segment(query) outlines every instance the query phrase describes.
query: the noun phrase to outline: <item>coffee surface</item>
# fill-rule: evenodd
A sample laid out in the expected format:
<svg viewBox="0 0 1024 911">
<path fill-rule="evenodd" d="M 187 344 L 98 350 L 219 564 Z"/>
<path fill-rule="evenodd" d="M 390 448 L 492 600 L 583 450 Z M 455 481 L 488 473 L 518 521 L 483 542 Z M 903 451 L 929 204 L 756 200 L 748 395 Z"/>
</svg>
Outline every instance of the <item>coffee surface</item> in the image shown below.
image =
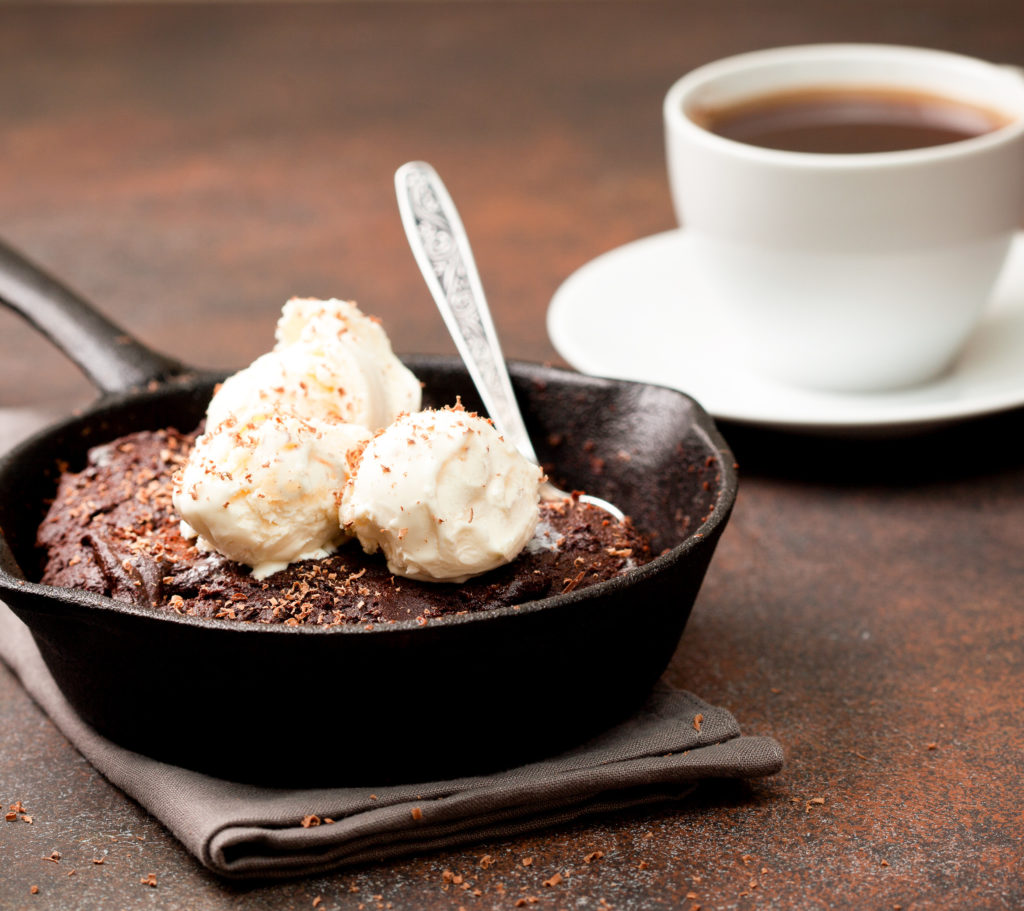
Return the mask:
<svg viewBox="0 0 1024 911">
<path fill-rule="evenodd" d="M 997 112 L 965 104 L 945 97 L 904 90 L 877 88 L 821 88 L 775 93 L 724 107 L 694 109 L 690 113 L 695 122 L 719 136 L 762 148 L 786 151 L 833 154 L 857 154 L 899 151 L 944 145 L 981 135 L 1006 125 L 1008 119 Z"/>
</svg>

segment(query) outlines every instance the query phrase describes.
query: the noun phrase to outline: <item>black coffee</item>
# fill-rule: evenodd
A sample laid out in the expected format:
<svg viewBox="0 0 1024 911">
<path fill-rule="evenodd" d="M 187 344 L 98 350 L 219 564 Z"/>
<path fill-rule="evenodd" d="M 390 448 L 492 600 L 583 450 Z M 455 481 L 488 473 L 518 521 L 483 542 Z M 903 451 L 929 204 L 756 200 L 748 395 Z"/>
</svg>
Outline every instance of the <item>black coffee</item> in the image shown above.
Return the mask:
<svg viewBox="0 0 1024 911">
<path fill-rule="evenodd" d="M 785 151 L 840 154 L 898 151 L 944 145 L 987 133 L 1006 125 L 1010 119 L 999 113 L 943 97 L 906 90 L 879 88 L 821 88 L 782 92 L 719 108 L 694 108 L 689 114 L 697 123 L 715 134 L 750 145 Z"/>
</svg>

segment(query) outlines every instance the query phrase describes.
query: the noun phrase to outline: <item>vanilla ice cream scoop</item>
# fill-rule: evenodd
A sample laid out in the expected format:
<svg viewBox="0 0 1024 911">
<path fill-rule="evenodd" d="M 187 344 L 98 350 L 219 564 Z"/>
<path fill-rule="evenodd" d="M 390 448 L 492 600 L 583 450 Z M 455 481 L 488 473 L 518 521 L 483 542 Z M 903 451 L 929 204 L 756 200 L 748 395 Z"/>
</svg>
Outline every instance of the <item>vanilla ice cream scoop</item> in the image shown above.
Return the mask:
<svg viewBox="0 0 1024 911">
<path fill-rule="evenodd" d="M 543 475 L 540 469 L 505 442 L 485 418 L 458 408 L 404 415 L 368 442 L 344 491 L 339 515 L 342 526 L 356 535 L 368 554 L 382 549 L 391 573 L 425 581 L 460 582 L 513 560 L 531 539 L 539 517 L 539 490 Z"/>
<path fill-rule="evenodd" d="M 347 535 L 338 525 L 338 504 L 349 473 L 349 453 L 359 449 L 371 435 L 367 429 L 356 425 L 324 420 L 312 424 L 292 414 L 280 413 L 243 422 L 230 417 L 198 438 L 187 463 L 174 480 L 173 503 L 183 521 L 183 534 L 198 533 L 200 549 L 214 550 L 235 561 L 252 567 L 254 578 L 263 578 L 299 560 L 326 557 Z"/>
<path fill-rule="evenodd" d="M 419 410 L 422 390 L 416 377 L 395 357 L 386 334 L 378 322 L 364 314 L 349 301 L 294 298 L 284 306 L 276 331 L 277 343 L 274 350 L 256 359 L 251 365 L 228 378 L 214 394 L 207 411 L 208 426 L 216 426 L 231 416 L 242 422 L 286 410 L 308 420 L 328 419 L 365 426 L 373 430 L 386 426 L 401 413 Z"/>
</svg>

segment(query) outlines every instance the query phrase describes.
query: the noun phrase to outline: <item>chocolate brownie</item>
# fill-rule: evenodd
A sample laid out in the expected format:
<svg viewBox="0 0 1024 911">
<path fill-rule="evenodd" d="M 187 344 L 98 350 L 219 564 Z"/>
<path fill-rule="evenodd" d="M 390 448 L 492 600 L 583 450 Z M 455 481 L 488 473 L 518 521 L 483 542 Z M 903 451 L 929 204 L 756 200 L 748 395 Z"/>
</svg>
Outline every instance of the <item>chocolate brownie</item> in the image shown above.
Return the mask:
<svg viewBox="0 0 1024 911">
<path fill-rule="evenodd" d="M 172 474 L 183 465 L 196 435 L 170 430 L 136 433 L 91 449 L 86 467 L 81 472 L 63 472 L 54 501 L 38 532 L 38 543 L 47 553 L 43 583 L 93 591 L 121 601 L 206 618 L 272 623 L 329 625 L 386 623 L 413 619 L 423 624 L 439 616 L 523 603 L 607 580 L 651 559 L 650 542 L 627 521 L 621 524 L 599 509 L 575 500 L 542 503 L 539 531 L 527 548 L 511 563 L 460 584 L 419 582 L 390 574 L 381 555 L 365 555 L 355 542 L 343 545 L 332 557 L 295 563 L 261 581 L 253 580 L 249 568 L 211 552 L 200 551 L 179 533 L 179 519 L 171 504 Z"/>
</svg>

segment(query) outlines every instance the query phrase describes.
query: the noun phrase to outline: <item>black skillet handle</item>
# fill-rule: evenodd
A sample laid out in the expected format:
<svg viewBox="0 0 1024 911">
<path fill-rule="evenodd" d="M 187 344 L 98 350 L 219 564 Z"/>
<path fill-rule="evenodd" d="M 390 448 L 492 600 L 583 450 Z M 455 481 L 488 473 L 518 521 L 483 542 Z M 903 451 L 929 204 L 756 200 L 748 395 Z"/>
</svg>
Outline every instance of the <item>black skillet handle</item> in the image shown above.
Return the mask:
<svg viewBox="0 0 1024 911">
<path fill-rule="evenodd" d="M 19 314 L 51 341 L 79 367 L 96 387 L 104 393 L 122 392 L 186 372 L 182 363 L 150 350 L 100 313 L 77 294 L 11 248 L 0 242 L 0 302 Z"/>
</svg>

